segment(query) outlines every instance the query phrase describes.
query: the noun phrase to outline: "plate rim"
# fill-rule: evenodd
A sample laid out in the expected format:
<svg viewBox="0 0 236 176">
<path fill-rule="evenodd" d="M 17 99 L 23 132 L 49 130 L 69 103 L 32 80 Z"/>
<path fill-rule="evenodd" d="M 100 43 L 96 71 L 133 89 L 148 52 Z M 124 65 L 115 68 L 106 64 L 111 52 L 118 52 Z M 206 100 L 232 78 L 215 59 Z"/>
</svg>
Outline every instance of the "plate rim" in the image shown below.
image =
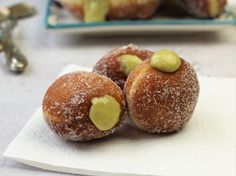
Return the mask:
<svg viewBox="0 0 236 176">
<path fill-rule="evenodd" d="M 126 27 L 135 26 L 177 26 L 175 25 L 184 26 L 194 26 L 198 25 L 207 26 L 216 26 L 223 25 L 221 26 L 228 25 L 236 25 L 236 13 L 234 18 L 226 20 L 220 19 L 161 19 L 141 20 L 120 20 L 101 22 L 86 23 L 82 22 L 81 23 L 77 23 L 59 24 L 61 23 L 54 24 L 50 24 L 49 20 L 52 15 L 51 7 L 53 2 L 53 0 L 48 0 L 46 11 L 45 20 L 45 27 L 48 29 L 54 29 L 58 30 L 63 29 L 71 29 L 90 28 L 118 26 Z M 233 14 L 233 13 L 234 12 L 230 11 L 228 12 Z"/>
</svg>

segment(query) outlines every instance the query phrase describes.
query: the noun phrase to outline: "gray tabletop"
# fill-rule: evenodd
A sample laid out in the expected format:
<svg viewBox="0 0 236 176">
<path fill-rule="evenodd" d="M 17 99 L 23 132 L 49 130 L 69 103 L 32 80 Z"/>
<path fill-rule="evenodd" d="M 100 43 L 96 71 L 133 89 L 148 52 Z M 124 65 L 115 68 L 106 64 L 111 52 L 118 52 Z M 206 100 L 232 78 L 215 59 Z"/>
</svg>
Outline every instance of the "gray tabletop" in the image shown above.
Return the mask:
<svg viewBox="0 0 236 176">
<path fill-rule="evenodd" d="M 81 37 L 75 34 L 70 34 L 54 33 L 47 31 L 44 27 L 44 17 L 46 1 L 27 0 L 37 6 L 38 12 L 37 16 L 20 22 L 14 34 L 14 38 L 17 44 L 29 59 L 30 64 L 26 72 L 21 75 L 16 75 L 9 72 L 5 67 L 3 63 L 3 55 L 0 55 L 0 128 L 0 153 L 2 154 L 12 140 L 19 132 L 40 104 L 43 96 L 47 88 L 64 66 L 68 64 L 79 64 L 85 66 L 92 66 L 102 56 L 108 51 L 114 48 L 131 43 L 133 43 L 154 51 L 163 48 L 173 49 L 193 64 L 199 75 L 204 76 L 231 77 L 236 77 L 236 27 L 230 27 L 226 30 L 215 33 L 179 34 L 147 36 L 119 37 Z M 46 176 L 53 175 L 67 175 L 42 170 L 21 164 L 4 158 L 0 154 L 0 175 L 22 175 L 26 176 L 37 175 L 42 175 Z M 12 0 L 5 1 L 0 0 L 1 6 L 8 5 L 18 1 Z"/>
</svg>

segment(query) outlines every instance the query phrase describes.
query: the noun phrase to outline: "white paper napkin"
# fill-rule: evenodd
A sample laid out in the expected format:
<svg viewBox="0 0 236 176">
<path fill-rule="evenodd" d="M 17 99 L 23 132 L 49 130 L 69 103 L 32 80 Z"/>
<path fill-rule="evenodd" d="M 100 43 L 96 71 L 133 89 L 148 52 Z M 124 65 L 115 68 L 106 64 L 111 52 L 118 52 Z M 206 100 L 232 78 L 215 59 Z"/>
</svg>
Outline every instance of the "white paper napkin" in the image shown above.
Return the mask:
<svg viewBox="0 0 236 176">
<path fill-rule="evenodd" d="M 148 134 L 139 130 L 131 124 L 127 124 L 126 127 L 114 135 L 104 139 L 91 142 L 68 142 L 61 140 L 50 131 L 43 119 L 40 107 L 5 151 L 4 156 L 29 165 L 49 170 L 80 174 L 99 175 L 145 175 L 184 176 L 235 176 L 235 152 L 236 148 L 235 141 L 235 110 L 236 104 L 235 100 L 236 80 L 232 79 L 206 78 L 200 78 L 201 90 L 200 98 L 193 117 L 187 126 L 180 133 L 169 135 L 154 135 Z M 63 74 L 67 72 L 79 70 L 89 70 L 91 69 L 72 65 L 64 69 Z"/>
</svg>

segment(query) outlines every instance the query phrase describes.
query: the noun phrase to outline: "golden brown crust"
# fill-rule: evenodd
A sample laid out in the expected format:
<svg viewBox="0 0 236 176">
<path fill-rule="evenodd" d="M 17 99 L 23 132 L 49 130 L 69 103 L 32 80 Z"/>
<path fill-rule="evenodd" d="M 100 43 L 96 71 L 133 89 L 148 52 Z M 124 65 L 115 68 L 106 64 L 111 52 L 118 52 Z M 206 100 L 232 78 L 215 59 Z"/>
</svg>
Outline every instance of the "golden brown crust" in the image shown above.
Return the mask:
<svg viewBox="0 0 236 176">
<path fill-rule="evenodd" d="M 126 46 L 113 50 L 107 54 L 101 59 L 97 62 L 93 70 L 93 71 L 105 76 L 109 77 L 111 79 L 115 82 L 123 89 L 125 82 L 127 78 L 127 74 L 126 76 L 121 70 L 121 66 L 119 61 L 119 57 L 122 55 L 127 54 L 135 55 L 139 57 L 140 59 L 145 60 L 151 57 L 153 53 L 153 52 L 147 50 L 143 50 L 134 45 L 130 44 L 131 45 Z"/>
<path fill-rule="evenodd" d="M 193 69 L 189 63 L 183 60 L 180 69 L 174 73 L 165 73 L 158 70 L 150 66 L 150 60 L 146 60 L 138 66 L 136 68 L 129 76 L 125 85 L 126 99 L 128 103 L 128 107 L 130 115 L 135 124 L 141 129 L 151 133 L 168 133 L 176 131 L 182 128 L 188 121 L 191 117 L 197 102 L 199 91 L 199 85 L 198 81 L 197 76 Z"/>
<path fill-rule="evenodd" d="M 81 4 L 76 4 L 70 3 L 66 1 L 62 1 L 63 6 L 70 11 L 73 15 L 81 20 L 84 20 L 84 13 L 83 6 L 79 5 Z"/>
<path fill-rule="evenodd" d="M 108 18 L 113 20 L 122 19 L 145 19 L 153 17 L 154 13 L 155 14 L 157 7 L 159 7 L 160 3 L 160 0 L 151 0 L 144 3 L 138 3 L 132 2 L 124 5 L 112 7 L 111 8 L 108 15 Z"/>
<path fill-rule="evenodd" d="M 64 139 L 68 140 L 77 141 L 86 141 L 103 137 L 107 136 L 111 134 L 116 130 L 122 126 L 126 117 L 126 113 L 125 102 L 124 97 L 121 90 L 113 81 L 106 77 L 93 73 L 79 72 L 75 72 L 63 76 L 58 79 L 50 86 L 45 95 L 43 101 L 43 111 L 44 117 L 46 121 L 49 126 L 56 134 Z M 109 95 L 113 97 L 120 103 L 122 110 L 119 122 L 112 129 L 105 131 L 100 131 L 92 122 L 89 117 L 89 112 L 91 105 L 91 100 L 96 97 L 101 97 L 106 95 Z"/>
<path fill-rule="evenodd" d="M 186 11 L 187 11 L 191 14 L 197 17 L 204 18 L 213 18 L 219 16 L 224 9 L 227 3 L 227 0 L 180 0 L 180 2 Z M 212 8 L 214 8 L 216 12 L 212 13 L 211 12 Z M 216 7 L 212 7 L 213 4 L 211 3 L 216 3 Z"/>
</svg>

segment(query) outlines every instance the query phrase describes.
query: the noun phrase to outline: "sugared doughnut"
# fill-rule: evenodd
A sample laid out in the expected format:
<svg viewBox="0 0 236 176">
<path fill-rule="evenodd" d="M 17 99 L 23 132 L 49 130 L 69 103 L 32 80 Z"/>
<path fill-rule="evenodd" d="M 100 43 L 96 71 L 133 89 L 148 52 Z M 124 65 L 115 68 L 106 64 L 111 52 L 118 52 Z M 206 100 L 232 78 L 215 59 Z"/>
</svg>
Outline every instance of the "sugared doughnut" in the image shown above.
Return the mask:
<svg viewBox="0 0 236 176">
<path fill-rule="evenodd" d="M 109 19 L 116 19 L 114 20 L 121 19 L 144 19 L 151 18 L 155 13 L 161 2 L 161 0 L 110 0 L 110 8 L 108 16 Z"/>
<path fill-rule="evenodd" d="M 177 0 L 163 0 L 161 4 L 158 10 L 158 11 L 157 15 L 166 17 L 171 18 L 179 19 L 180 18 L 186 18 L 186 17 L 188 14 L 185 9 L 181 6 L 179 1 Z"/>
<path fill-rule="evenodd" d="M 82 20 L 84 19 L 83 1 L 85 0 L 60 0 L 60 1 L 63 6 L 64 7 L 70 11 L 74 16 Z"/>
<path fill-rule="evenodd" d="M 169 133 L 177 131 L 183 127 L 188 122 L 192 115 L 198 99 L 199 91 L 199 85 L 196 73 L 188 62 L 178 57 L 177 54 L 172 51 L 164 50 L 155 53 L 151 58 L 138 65 L 129 75 L 124 89 L 130 115 L 135 124 L 142 130 L 152 133 Z"/>
<path fill-rule="evenodd" d="M 161 0 L 61 0 L 61 2 L 65 8 L 66 8 L 70 11 L 77 17 L 86 22 L 97 22 L 104 21 L 107 19 L 142 19 L 149 18 L 153 16 L 156 10 L 159 5 Z"/>
<path fill-rule="evenodd" d="M 181 4 L 184 8 L 187 11 L 191 14 L 197 17 L 206 18 L 213 18 L 219 16 L 224 9 L 227 3 L 227 0 L 179 0 Z"/>
<path fill-rule="evenodd" d="M 104 76 L 95 73 L 79 72 L 73 72 L 65 75 L 56 80 L 49 88 L 46 93 L 43 100 L 43 111 L 44 117 L 49 127 L 59 136 L 66 140 L 77 141 L 86 141 L 107 136 L 113 133 L 123 125 L 126 115 L 125 100 L 121 89 L 110 79 Z"/>
<path fill-rule="evenodd" d="M 130 45 L 126 46 L 113 50 L 107 54 L 101 59 L 97 62 L 93 70 L 93 71 L 110 78 L 115 82 L 122 88 L 123 88 L 128 75 L 141 61 L 150 58 L 153 53 L 153 52 L 146 50 L 141 49 L 138 47 L 134 45 L 130 44 Z"/>
</svg>

